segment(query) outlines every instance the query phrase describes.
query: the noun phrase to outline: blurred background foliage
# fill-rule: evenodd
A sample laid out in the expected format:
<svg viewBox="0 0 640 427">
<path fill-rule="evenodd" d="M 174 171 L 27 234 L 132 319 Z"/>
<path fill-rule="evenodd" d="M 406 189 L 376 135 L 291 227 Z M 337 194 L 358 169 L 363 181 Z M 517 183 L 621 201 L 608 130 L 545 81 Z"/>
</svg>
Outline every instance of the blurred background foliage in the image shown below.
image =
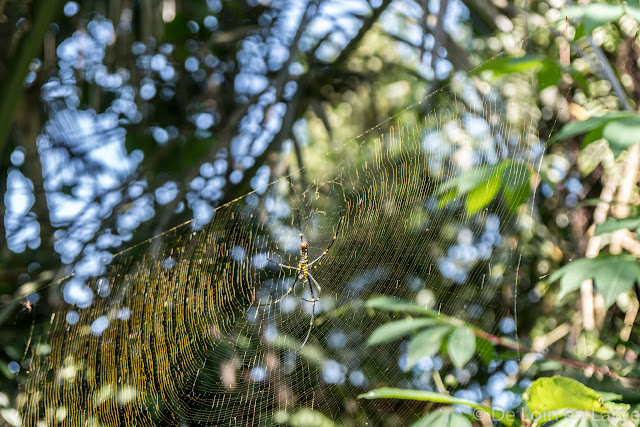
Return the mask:
<svg viewBox="0 0 640 427">
<path fill-rule="evenodd" d="M 496 286 L 484 304 L 469 305 L 477 326 L 491 333 L 519 339 L 531 349 L 610 368 L 626 378 L 640 377 L 636 364 L 640 340 L 635 324 L 638 311 L 638 182 L 637 110 L 640 99 L 639 5 L 632 3 L 569 4 L 562 0 L 348 0 L 256 0 L 244 1 L 128 0 L 96 1 L 4 0 L 0 2 L 0 189 L 3 199 L 0 238 L 0 413 L 4 422 L 16 426 L 29 359 L 24 354 L 29 339 L 46 331 L 52 314 L 68 303 L 83 309 L 108 292 L 89 278 L 102 276 L 112 255 L 189 220 L 196 231 L 211 221 L 214 209 L 254 191 L 246 203 L 265 202 L 264 185 L 296 171 L 294 185 L 304 188 L 320 176 L 335 173 L 343 155 L 356 167 L 368 145 L 348 143 L 366 131 L 387 134 L 393 125 L 428 130 L 431 138 L 454 147 L 438 160 L 473 174 L 484 163 L 495 166 L 452 183 L 437 195 L 446 212 L 433 241 L 433 247 L 472 247 L 493 252 Z M 539 358 L 529 359 L 505 347 L 487 348 L 477 340 L 469 356 L 448 363 L 447 350 L 422 357 L 417 367 L 406 367 L 401 387 L 441 390 L 506 410 L 519 406 L 521 392 L 535 376 L 563 373 L 602 390 L 617 390 L 632 405 L 639 400 L 635 381 L 615 381 L 595 369 L 584 369 Z M 362 361 L 364 371 L 349 369 L 343 357 L 344 344 L 324 323 L 324 379 L 335 399 L 332 419 L 308 408 L 273 420 L 294 425 L 405 425 L 432 407 L 418 404 L 409 413 L 354 404 L 357 393 L 378 384 L 377 373 L 396 366 L 410 343 L 387 348 L 390 357 L 367 361 L 366 349 L 348 356 Z M 447 117 L 458 106 L 483 113 L 490 125 L 523 138 L 528 159 L 535 158 L 520 181 L 503 174 L 498 160 L 480 156 L 470 124 L 447 134 Z M 439 287 L 473 278 L 480 256 L 468 257 L 468 250 L 441 251 Z M 474 232 L 459 223 L 460 215 L 472 215 L 503 197 L 515 215 L 510 221 L 476 214 Z M 479 186 L 464 185 L 472 176 L 494 181 L 494 190 L 478 203 L 448 203 L 456 196 L 467 196 Z M 414 286 L 404 297 L 419 301 L 430 300 L 422 284 Z M 629 272 L 609 287 L 602 266 L 609 272 Z M 73 272 L 75 277 L 61 285 L 48 286 Z M 504 145 L 519 149 L 507 136 Z"/>
</svg>

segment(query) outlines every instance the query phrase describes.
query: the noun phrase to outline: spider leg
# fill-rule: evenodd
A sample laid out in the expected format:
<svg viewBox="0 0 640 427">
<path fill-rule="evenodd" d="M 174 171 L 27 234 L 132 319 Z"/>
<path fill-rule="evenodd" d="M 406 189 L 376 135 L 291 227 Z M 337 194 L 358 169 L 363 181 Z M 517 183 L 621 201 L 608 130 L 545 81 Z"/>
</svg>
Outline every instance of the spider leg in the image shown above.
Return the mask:
<svg viewBox="0 0 640 427">
<path fill-rule="evenodd" d="M 314 264 L 319 261 L 326 255 L 333 245 L 336 240 L 344 217 L 341 215 L 338 223 L 337 228 L 333 236 L 333 239 L 323 253 L 318 257 L 309 263 L 308 265 L 310 268 Z M 318 267 L 316 266 L 315 265 L 314 269 Z"/>
<path fill-rule="evenodd" d="M 290 266 L 288 265 L 282 264 L 273 260 L 269 258 L 267 258 L 268 261 L 281 267 L 287 268 L 290 269 L 297 269 L 297 267 Z"/>
<path fill-rule="evenodd" d="M 297 209 L 297 216 L 299 231 L 300 235 L 300 239 L 301 245 L 304 241 L 303 236 L 301 219 L 300 215 L 300 211 L 301 210 Z"/>
<path fill-rule="evenodd" d="M 258 301 L 258 306 L 264 306 L 273 305 L 278 303 L 283 299 L 289 295 L 294 289 L 299 277 L 297 275 L 294 281 L 294 282 L 289 288 L 286 293 L 277 299 L 273 302 L 264 304 L 259 302 Z"/>
<path fill-rule="evenodd" d="M 306 336 L 298 352 L 302 349 L 307 342 L 310 336 L 311 330 L 312 330 L 315 317 L 315 308 L 316 302 L 321 298 L 315 298 L 314 296 L 313 289 L 310 282 L 308 281 L 307 280 L 311 294 L 311 301 L 307 300 L 304 301 L 311 302 L 312 304 L 312 315 L 308 331 Z"/>
<path fill-rule="evenodd" d="M 309 278 L 312 280 L 318 291 L 318 295 L 320 296 L 321 288 L 317 281 L 313 277 L 310 273 L 307 273 Z M 320 298 L 318 297 L 317 299 L 319 300 Z"/>
</svg>

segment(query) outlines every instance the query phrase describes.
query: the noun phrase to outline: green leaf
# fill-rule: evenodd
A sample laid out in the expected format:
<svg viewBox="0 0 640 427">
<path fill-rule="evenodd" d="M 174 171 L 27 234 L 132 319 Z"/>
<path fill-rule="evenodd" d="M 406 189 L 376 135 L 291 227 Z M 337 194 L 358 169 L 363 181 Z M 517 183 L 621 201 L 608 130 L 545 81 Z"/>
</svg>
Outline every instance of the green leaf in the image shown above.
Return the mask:
<svg viewBox="0 0 640 427">
<path fill-rule="evenodd" d="M 375 309 L 397 312 L 404 312 L 414 314 L 420 314 L 437 317 L 437 312 L 427 308 L 406 301 L 398 298 L 386 296 L 381 296 L 379 297 L 374 297 L 370 299 L 365 303 L 365 307 Z"/>
<path fill-rule="evenodd" d="M 483 363 L 488 366 L 494 359 L 494 355 L 495 349 L 493 344 L 487 340 L 482 338 L 476 337 L 476 351 Z"/>
<path fill-rule="evenodd" d="M 358 398 L 365 399 L 374 399 L 387 398 L 411 400 L 422 401 L 429 401 L 439 403 L 464 405 L 476 409 L 480 410 L 490 415 L 493 419 L 498 420 L 504 425 L 508 426 L 513 426 L 515 421 L 513 414 L 503 412 L 481 404 L 469 400 L 457 398 L 449 395 L 432 392 L 416 390 L 410 390 L 384 387 L 370 391 L 364 394 L 359 395 Z"/>
<path fill-rule="evenodd" d="M 634 116 L 634 113 L 621 111 L 614 111 L 601 116 L 594 116 L 582 121 L 574 121 L 567 124 L 558 132 L 553 137 L 548 140 L 548 146 L 558 141 L 566 139 L 583 134 L 602 126 L 613 120 Z"/>
<path fill-rule="evenodd" d="M 581 19 L 584 25 L 585 33 L 590 34 L 597 27 L 604 25 L 621 17 L 624 12 L 623 6 L 616 4 L 611 4 L 599 2 L 586 5 L 569 6 L 563 9 L 562 13 L 570 19 Z"/>
<path fill-rule="evenodd" d="M 555 377 L 540 378 L 534 381 L 525 392 L 522 397 L 523 402 L 525 402 L 531 414 L 537 419 L 546 417 L 551 413 L 568 410 L 590 411 L 597 413 L 603 413 L 607 411 L 602 404 L 601 395 L 594 390 L 589 388 L 577 381 L 567 377 L 553 376 Z"/>
<path fill-rule="evenodd" d="M 509 166 L 504 168 L 502 173 L 503 175 L 502 180 L 506 189 L 511 191 L 515 191 L 521 189 L 525 185 L 529 184 L 531 173 L 527 166 L 523 163 L 519 163 L 513 162 Z"/>
<path fill-rule="evenodd" d="M 587 32 L 586 32 L 584 23 L 581 23 L 576 26 L 576 28 L 574 38 L 576 41 L 587 35 Z"/>
<path fill-rule="evenodd" d="M 472 358 L 475 353 L 476 347 L 475 336 L 469 328 L 463 327 L 455 329 L 448 339 L 447 344 L 447 352 L 456 369 L 462 369 L 467 362 Z"/>
<path fill-rule="evenodd" d="M 601 419 L 591 414 L 586 413 L 577 413 L 563 419 L 553 424 L 553 427 L 611 427 L 617 425 L 611 423 L 605 419 Z"/>
<path fill-rule="evenodd" d="M 623 399 L 623 396 L 619 394 L 611 392 L 596 391 L 601 395 L 602 402 L 609 402 Z"/>
<path fill-rule="evenodd" d="M 498 165 L 481 165 L 468 170 L 450 179 L 438 187 L 437 195 L 441 195 L 454 189 L 457 189 L 457 194 L 463 195 L 469 192 L 478 186 L 478 184 L 487 180 L 496 173 L 495 172 L 501 167 Z"/>
<path fill-rule="evenodd" d="M 558 65 L 551 61 L 546 61 L 543 66 L 537 74 L 538 88 L 540 91 L 548 87 L 556 85 L 562 76 L 562 70 Z"/>
<path fill-rule="evenodd" d="M 450 203 L 455 199 L 457 195 L 457 191 L 454 189 L 447 192 L 442 196 L 439 199 L 437 209 L 441 209 L 446 206 Z"/>
<path fill-rule="evenodd" d="M 594 234 L 596 236 L 615 231 L 621 229 L 627 229 L 632 230 L 637 229 L 640 225 L 640 217 L 632 217 L 623 219 L 613 218 L 609 218 L 603 223 L 597 225 Z"/>
<path fill-rule="evenodd" d="M 493 176 L 470 191 L 466 199 L 466 209 L 469 214 L 472 214 L 482 209 L 492 201 L 496 196 L 500 188 L 502 181 L 502 173 L 494 173 Z"/>
<path fill-rule="evenodd" d="M 603 132 L 603 136 L 608 142 L 611 149 L 616 157 L 631 146 L 640 143 L 640 116 L 636 116 L 623 118 L 615 121 L 610 122 L 604 126 Z"/>
<path fill-rule="evenodd" d="M 631 409 L 631 405 L 628 404 L 604 401 L 603 405 L 605 408 L 608 414 L 612 414 L 618 416 L 625 417 L 627 412 Z"/>
<path fill-rule="evenodd" d="M 367 341 L 367 345 L 371 346 L 396 340 L 401 338 L 414 330 L 423 328 L 427 326 L 431 326 L 437 323 L 436 319 L 422 318 L 414 319 L 410 318 L 398 321 L 386 323 L 374 330 Z"/>
<path fill-rule="evenodd" d="M 530 188 L 528 183 L 526 183 L 518 189 L 514 190 L 510 190 L 509 188 L 505 188 L 504 195 L 506 201 L 511 213 L 514 213 L 518 207 L 525 203 L 528 199 L 530 194 Z"/>
<path fill-rule="evenodd" d="M 448 408 L 444 409 L 439 409 L 430 413 L 425 417 L 413 423 L 410 427 L 472 427 L 471 422 L 464 416 Z"/>
<path fill-rule="evenodd" d="M 538 56 L 527 55 L 519 58 L 508 57 L 502 56 L 486 62 L 469 72 L 469 75 L 478 75 L 487 71 L 491 71 L 494 77 L 503 75 L 528 71 L 541 68 L 544 66 L 544 57 Z"/>
<path fill-rule="evenodd" d="M 627 254 L 613 256 L 605 254 L 592 259 L 582 259 L 576 260 L 564 266 L 549 277 L 550 283 L 560 279 L 560 293 L 557 297 L 561 298 L 578 289 L 584 280 L 593 279 L 603 297 L 607 308 L 612 305 L 620 294 L 627 291 L 638 280 L 639 270 L 636 258 Z"/>
<path fill-rule="evenodd" d="M 599 140 L 603 138 L 603 132 L 604 126 L 600 126 L 588 132 L 585 136 L 583 140 L 582 148 L 584 148 L 590 144 Z"/>
<path fill-rule="evenodd" d="M 435 355 L 440 349 L 445 336 L 451 332 L 452 327 L 447 325 L 438 325 L 440 326 L 431 327 L 424 330 L 417 334 L 410 342 L 408 348 L 408 355 L 407 368 L 410 369 L 423 357 Z"/>
<path fill-rule="evenodd" d="M 503 182 L 510 189 L 521 189 L 525 182 L 529 180 L 530 174 L 527 164 L 505 160 L 498 164 L 478 166 L 448 180 L 438 188 L 437 194 L 442 195 L 439 200 L 439 208 L 444 206 L 456 197 L 468 194 L 465 205 L 467 212 L 474 213 L 482 209 L 495 198 Z M 511 202 L 517 205 L 522 199 L 520 194 L 516 197 L 516 193 L 512 190 L 508 196 Z"/>
<path fill-rule="evenodd" d="M 332 427 L 336 425 L 334 421 L 330 418 L 320 412 L 312 410 L 308 408 L 303 408 L 295 413 L 289 420 L 287 424 L 294 427 Z"/>
</svg>

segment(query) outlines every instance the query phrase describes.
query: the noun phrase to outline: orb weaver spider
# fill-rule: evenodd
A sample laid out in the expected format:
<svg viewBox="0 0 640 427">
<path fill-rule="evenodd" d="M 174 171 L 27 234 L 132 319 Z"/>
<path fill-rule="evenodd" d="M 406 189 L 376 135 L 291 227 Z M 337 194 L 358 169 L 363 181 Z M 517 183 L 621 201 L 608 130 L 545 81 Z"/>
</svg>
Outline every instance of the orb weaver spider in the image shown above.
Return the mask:
<svg viewBox="0 0 640 427">
<path fill-rule="evenodd" d="M 309 288 L 311 296 L 310 300 L 301 297 L 301 300 L 312 303 L 312 311 L 310 324 L 305 338 L 299 350 L 300 351 L 308 341 L 315 319 L 315 310 L 316 302 L 320 300 L 321 287 L 312 275 L 310 271 L 316 269 L 322 264 L 322 260 L 326 255 L 336 241 L 342 222 L 343 216 L 341 215 L 333 237 L 327 248 L 323 251 L 321 255 L 309 262 L 308 244 L 303 235 L 299 211 L 298 214 L 298 219 L 300 235 L 300 258 L 297 266 L 292 266 L 280 263 L 269 258 L 268 261 L 283 268 L 296 271 L 296 276 L 293 283 L 284 294 L 269 304 L 257 304 L 264 305 L 277 304 L 294 291 L 295 287 L 298 282 L 306 283 Z M 312 282 L 317 290 L 317 299 L 314 293 Z"/>
</svg>

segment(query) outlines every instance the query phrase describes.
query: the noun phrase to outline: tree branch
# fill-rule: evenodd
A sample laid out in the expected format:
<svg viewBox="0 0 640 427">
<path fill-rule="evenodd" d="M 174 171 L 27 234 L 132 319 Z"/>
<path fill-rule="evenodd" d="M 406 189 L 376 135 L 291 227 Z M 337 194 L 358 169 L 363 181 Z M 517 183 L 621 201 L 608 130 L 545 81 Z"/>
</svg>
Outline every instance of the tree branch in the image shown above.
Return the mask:
<svg viewBox="0 0 640 427">
<path fill-rule="evenodd" d="M 8 136 L 18 103 L 21 98 L 24 87 L 23 82 L 28 72 L 30 63 L 39 53 L 44 42 L 44 38 L 50 23 L 55 18 L 58 7 L 59 0 L 35 0 L 32 8 L 34 17 L 31 31 L 20 41 L 17 53 L 9 65 L 6 79 L 0 87 L 1 96 L 0 101 L 0 156 L 4 156 L 4 150 L 8 141 Z"/>
</svg>

